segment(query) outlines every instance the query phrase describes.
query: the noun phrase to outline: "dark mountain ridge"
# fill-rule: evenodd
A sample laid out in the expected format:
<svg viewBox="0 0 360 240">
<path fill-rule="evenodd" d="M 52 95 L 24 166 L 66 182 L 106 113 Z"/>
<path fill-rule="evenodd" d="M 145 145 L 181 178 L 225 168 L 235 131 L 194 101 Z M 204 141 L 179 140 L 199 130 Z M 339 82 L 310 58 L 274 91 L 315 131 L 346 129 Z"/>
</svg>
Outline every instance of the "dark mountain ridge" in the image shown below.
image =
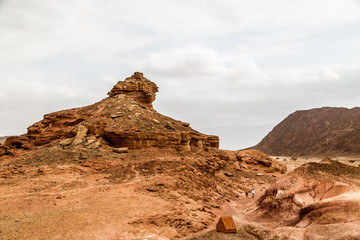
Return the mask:
<svg viewBox="0 0 360 240">
<path fill-rule="evenodd" d="M 299 156 L 330 155 L 356 155 L 360 154 L 360 108 L 356 107 L 351 109 L 340 107 L 323 107 L 306 110 L 300 110 L 291 114 L 281 122 L 266 136 L 257 145 L 251 148 L 260 150 L 270 155 Z"/>
</svg>

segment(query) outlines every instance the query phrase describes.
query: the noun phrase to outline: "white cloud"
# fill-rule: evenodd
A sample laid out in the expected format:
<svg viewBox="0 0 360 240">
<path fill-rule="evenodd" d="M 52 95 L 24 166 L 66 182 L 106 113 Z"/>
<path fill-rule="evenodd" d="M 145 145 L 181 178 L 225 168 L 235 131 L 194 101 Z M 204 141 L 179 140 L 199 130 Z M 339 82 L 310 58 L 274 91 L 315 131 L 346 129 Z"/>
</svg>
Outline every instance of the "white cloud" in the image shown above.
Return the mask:
<svg viewBox="0 0 360 240">
<path fill-rule="evenodd" d="M 197 47 L 190 47 L 188 48 L 181 48 L 175 49 L 168 51 L 164 51 L 155 53 L 151 53 L 148 58 L 144 64 L 144 70 L 147 71 L 153 72 L 160 75 L 172 75 L 178 77 L 199 77 L 215 75 L 220 75 L 224 73 L 225 67 L 218 55 L 214 50 L 210 49 L 203 48 Z"/>
<path fill-rule="evenodd" d="M 358 100 L 359 53 L 360 4 L 355 0 L 319 0 L 315 1 L 261 0 L 254 1 L 236 0 L 186 0 L 182 1 L 166 0 L 52 0 L 0 0 L 0 117 L 0 135 L 24 133 L 24 129 L 44 114 L 66 108 L 90 104 L 105 97 L 113 84 L 140 70 L 151 80 L 155 81 L 160 88 L 155 106 L 161 113 L 189 122 L 197 129 L 214 129 L 221 138 L 235 139 L 228 127 L 243 131 L 246 127 L 264 129 L 280 121 L 294 110 L 326 105 L 353 106 Z M 235 136 L 242 136 L 234 130 Z"/>
</svg>

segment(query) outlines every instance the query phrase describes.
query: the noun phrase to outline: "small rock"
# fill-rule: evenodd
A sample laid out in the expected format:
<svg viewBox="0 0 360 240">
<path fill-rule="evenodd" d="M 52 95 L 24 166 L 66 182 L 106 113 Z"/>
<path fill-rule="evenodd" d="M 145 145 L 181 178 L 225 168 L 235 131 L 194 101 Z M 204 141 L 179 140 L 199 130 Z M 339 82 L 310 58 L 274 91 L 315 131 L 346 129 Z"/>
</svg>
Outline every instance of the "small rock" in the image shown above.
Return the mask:
<svg viewBox="0 0 360 240">
<path fill-rule="evenodd" d="M 118 113 L 111 114 L 111 118 L 115 118 L 124 116 L 124 113 L 120 112 L 116 112 Z"/>
<path fill-rule="evenodd" d="M 159 123 L 161 122 L 156 119 L 151 120 L 156 123 L 161 124 Z"/>
<path fill-rule="evenodd" d="M 166 128 L 170 130 L 175 130 L 175 128 L 169 123 L 168 122 L 165 126 L 165 128 Z"/>
<path fill-rule="evenodd" d="M 66 139 L 65 139 L 61 141 L 60 142 L 61 147 L 62 146 L 66 146 L 70 145 L 73 141 L 73 139 L 72 138 L 68 138 Z"/>
<path fill-rule="evenodd" d="M 160 190 L 155 188 L 150 187 L 145 189 L 150 192 L 157 192 Z"/>
<path fill-rule="evenodd" d="M 257 173 L 257 176 L 263 176 L 263 174 L 259 173 Z"/>
<path fill-rule="evenodd" d="M 15 222 L 19 222 L 19 219 L 16 219 Z"/>
<path fill-rule="evenodd" d="M 224 175 L 228 177 L 233 177 L 234 175 L 230 173 L 225 172 Z"/>
<path fill-rule="evenodd" d="M 117 153 L 127 153 L 128 151 L 128 147 L 123 147 L 121 148 L 113 148 L 113 151 Z"/>
</svg>

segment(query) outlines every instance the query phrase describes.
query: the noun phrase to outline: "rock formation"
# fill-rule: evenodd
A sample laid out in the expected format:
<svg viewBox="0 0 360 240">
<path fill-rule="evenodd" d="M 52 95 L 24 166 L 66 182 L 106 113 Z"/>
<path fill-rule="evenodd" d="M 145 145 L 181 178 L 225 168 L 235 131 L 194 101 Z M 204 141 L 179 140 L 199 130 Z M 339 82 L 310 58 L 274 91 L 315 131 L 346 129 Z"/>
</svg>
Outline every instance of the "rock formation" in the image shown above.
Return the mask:
<svg viewBox="0 0 360 240">
<path fill-rule="evenodd" d="M 43 120 L 30 126 L 25 136 L 7 138 L 5 145 L 0 145 L 0 191 L 2 195 L 0 199 L 0 232 L 3 239 L 30 239 L 40 236 L 44 239 L 64 238 L 91 239 L 103 238 L 108 239 L 146 239 L 151 236 L 157 239 L 181 239 L 208 229 L 215 229 L 215 224 L 222 211 L 234 203 L 245 198 L 245 193 L 252 186 L 260 193 L 286 171 L 286 166 L 258 151 L 233 151 L 219 150 L 219 137 L 206 135 L 192 129 L 189 124 L 161 115 L 151 107 L 158 87 L 136 72 L 132 77 L 118 83 L 105 99 L 88 106 L 60 111 L 45 115 Z M 231 232 L 237 227 L 232 223 Z"/>
<path fill-rule="evenodd" d="M 288 156 L 331 155 L 348 155 L 360 153 L 360 108 L 356 107 L 351 109 L 330 107 L 323 107 L 309 110 L 297 111 L 290 115 L 280 123 L 258 144 L 252 148 L 260 150 L 267 154 L 278 156 L 283 155 Z"/>
<path fill-rule="evenodd" d="M 108 94 L 111 98 L 112 97 L 119 94 L 124 94 L 132 98 L 145 106 L 150 109 L 152 109 L 152 102 L 155 100 L 156 92 L 158 92 L 158 88 L 156 84 L 152 82 L 143 76 L 144 73 L 136 72 L 130 77 L 125 79 L 125 81 L 119 81 Z"/>
<path fill-rule="evenodd" d="M 10 149 L 21 148 L 29 150 L 34 148 L 34 146 L 26 136 L 11 136 L 6 139 L 4 145 L 5 148 Z"/>
<path fill-rule="evenodd" d="M 182 151 L 189 151 L 193 148 L 203 149 L 219 147 L 219 140 L 217 136 L 209 136 L 198 132 L 194 130 L 186 123 L 161 115 L 152 109 L 152 103 L 155 98 L 155 94 L 158 90 L 156 84 L 143 77 L 143 74 L 136 72 L 133 76 L 117 83 L 112 90 L 108 93 L 109 97 L 99 102 L 89 106 L 61 111 L 45 115 L 43 120 L 32 125 L 28 129 L 27 137 L 37 146 L 47 144 L 60 139 L 75 138 L 75 141 L 68 140 L 61 142 L 75 145 L 84 144 L 88 146 L 92 146 L 89 141 L 105 142 L 109 145 L 118 148 L 123 147 L 127 147 L 131 149 L 154 148 L 167 148 L 176 149 Z M 82 133 L 78 133 L 81 129 Z"/>
<path fill-rule="evenodd" d="M 0 156 L 2 156 L 6 154 L 6 150 L 4 146 L 0 143 Z"/>
<path fill-rule="evenodd" d="M 268 156 L 262 152 L 257 150 L 243 150 L 237 152 L 236 156 L 240 163 L 242 167 L 243 168 L 247 169 L 251 169 L 255 168 L 260 172 L 264 172 L 268 173 L 275 172 L 286 173 L 287 169 L 286 165 L 277 161 L 274 159 Z"/>
<path fill-rule="evenodd" d="M 359 199 L 360 191 L 360 167 L 350 166 L 327 158 L 319 163 L 308 163 L 285 175 L 269 188 L 268 188 L 263 196 L 259 199 L 257 212 L 259 219 L 270 220 L 286 226 L 294 226 L 298 228 L 306 228 L 304 239 L 356 239 L 351 237 L 359 236 L 359 230 L 358 225 L 360 221 L 360 203 Z M 335 235 L 340 238 L 334 238 L 333 232 L 326 230 L 329 228 L 327 224 L 331 224 L 331 228 L 337 229 L 338 233 Z M 318 238 L 310 234 L 317 232 Z M 358 229 L 355 232 L 353 228 Z"/>
</svg>

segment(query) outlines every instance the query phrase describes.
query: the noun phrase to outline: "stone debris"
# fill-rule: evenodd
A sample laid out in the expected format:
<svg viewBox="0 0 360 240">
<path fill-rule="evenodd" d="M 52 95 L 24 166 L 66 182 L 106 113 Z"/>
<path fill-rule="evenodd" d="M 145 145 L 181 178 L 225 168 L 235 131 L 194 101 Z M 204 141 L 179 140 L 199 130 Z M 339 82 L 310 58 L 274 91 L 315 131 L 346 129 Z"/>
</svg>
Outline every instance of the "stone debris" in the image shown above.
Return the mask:
<svg viewBox="0 0 360 240">
<path fill-rule="evenodd" d="M 128 151 L 128 147 L 123 147 L 121 148 L 113 148 L 113 151 L 117 153 L 127 153 Z"/>
<path fill-rule="evenodd" d="M 68 138 L 60 141 L 60 145 L 64 147 L 64 146 L 68 146 L 71 145 L 72 141 L 73 143 L 73 138 Z"/>
</svg>

